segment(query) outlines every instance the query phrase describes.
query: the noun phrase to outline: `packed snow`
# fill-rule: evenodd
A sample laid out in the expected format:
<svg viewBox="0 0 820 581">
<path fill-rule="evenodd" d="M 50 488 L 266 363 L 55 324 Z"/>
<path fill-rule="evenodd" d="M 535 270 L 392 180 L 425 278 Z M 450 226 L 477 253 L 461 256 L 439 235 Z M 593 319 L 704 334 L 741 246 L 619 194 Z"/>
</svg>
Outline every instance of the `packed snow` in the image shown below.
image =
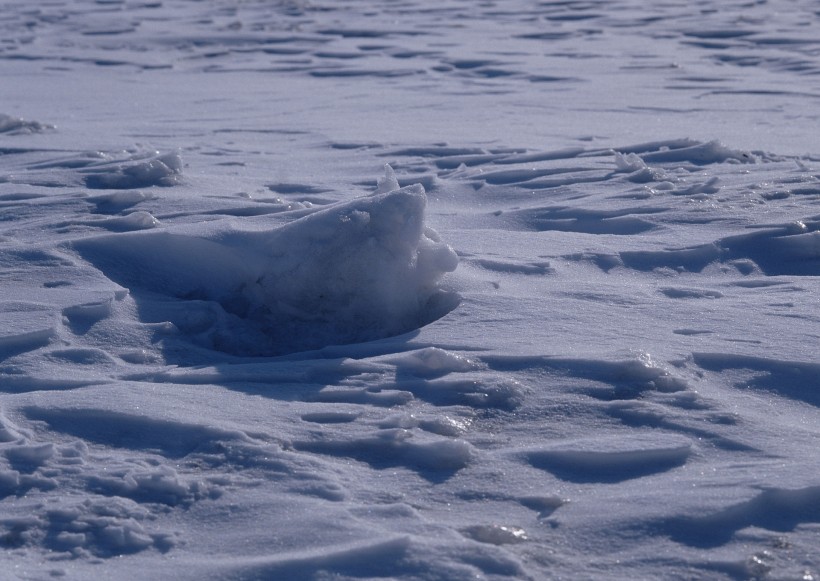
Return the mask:
<svg viewBox="0 0 820 581">
<path fill-rule="evenodd" d="M 818 6 L 813 2 L 466 1 L 65 0 L 0 3 L 0 579 L 759 579 L 808 581 L 820 576 L 820 349 L 820 186 Z"/>
</svg>

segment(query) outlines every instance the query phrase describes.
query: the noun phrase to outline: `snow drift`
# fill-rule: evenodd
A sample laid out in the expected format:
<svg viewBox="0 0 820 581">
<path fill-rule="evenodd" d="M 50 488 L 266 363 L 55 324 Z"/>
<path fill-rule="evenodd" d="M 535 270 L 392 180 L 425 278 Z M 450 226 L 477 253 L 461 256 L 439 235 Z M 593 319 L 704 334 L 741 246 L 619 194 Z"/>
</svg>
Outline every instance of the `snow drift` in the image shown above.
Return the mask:
<svg viewBox="0 0 820 581">
<path fill-rule="evenodd" d="M 202 346 L 241 355 L 281 354 L 330 345 L 371 340 L 414 330 L 446 314 L 457 304 L 457 296 L 437 288 L 442 275 L 457 268 L 458 256 L 423 222 L 427 196 L 421 185 L 398 188 L 389 171 L 374 195 L 330 205 L 279 227 L 261 229 L 254 221 L 198 224 L 178 231 L 165 230 L 97 236 L 74 242 L 73 247 L 114 281 L 130 289 L 140 307 L 142 319 L 147 322 L 170 321 L 187 338 Z"/>
</svg>

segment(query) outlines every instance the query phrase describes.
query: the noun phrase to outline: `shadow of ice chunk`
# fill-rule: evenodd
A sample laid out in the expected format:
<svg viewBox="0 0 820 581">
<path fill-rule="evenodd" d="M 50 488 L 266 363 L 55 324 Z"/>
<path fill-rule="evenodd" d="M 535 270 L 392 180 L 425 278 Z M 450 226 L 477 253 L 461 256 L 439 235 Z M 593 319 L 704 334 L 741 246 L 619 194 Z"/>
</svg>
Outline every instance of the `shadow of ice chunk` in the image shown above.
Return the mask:
<svg viewBox="0 0 820 581">
<path fill-rule="evenodd" d="M 808 403 L 820 407 L 820 363 L 813 361 L 782 360 L 733 354 L 709 352 L 694 352 L 693 356 L 694 362 L 703 369 L 716 372 L 744 370 L 750 375 L 735 383 L 736 388 L 761 390 Z"/>
<path fill-rule="evenodd" d="M 820 272 L 820 220 L 806 220 L 784 225 L 774 229 L 767 229 L 757 232 L 725 238 L 720 242 L 737 258 L 749 258 L 768 276 L 788 275 L 807 276 L 817 276 Z"/>
<path fill-rule="evenodd" d="M 456 268 L 458 259 L 454 251 L 423 223 L 427 196 L 419 184 L 327 206 L 282 226 L 260 230 L 258 223 L 232 222 L 186 226 L 184 233 L 158 230 L 91 237 L 73 243 L 78 252 L 113 280 L 129 288 L 141 308 L 140 317 L 147 322 L 172 321 L 185 337 L 209 348 L 242 355 L 273 355 L 382 338 L 415 330 L 443 316 L 456 306 L 459 298 L 438 288 L 440 277 Z M 382 183 L 396 185 L 389 177 Z"/>
<path fill-rule="evenodd" d="M 802 489 L 770 488 L 762 491 L 750 500 L 733 505 L 710 515 L 670 519 L 666 524 L 666 530 L 673 540 L 693 547 L 704 548 L 716 547 L 727 543 L 737 531 L 754 525 L 771 531 L 786 532 L 791 531 L 803 523 L 820 523 L 820 486 L 810 486 Z"/>
</svg>

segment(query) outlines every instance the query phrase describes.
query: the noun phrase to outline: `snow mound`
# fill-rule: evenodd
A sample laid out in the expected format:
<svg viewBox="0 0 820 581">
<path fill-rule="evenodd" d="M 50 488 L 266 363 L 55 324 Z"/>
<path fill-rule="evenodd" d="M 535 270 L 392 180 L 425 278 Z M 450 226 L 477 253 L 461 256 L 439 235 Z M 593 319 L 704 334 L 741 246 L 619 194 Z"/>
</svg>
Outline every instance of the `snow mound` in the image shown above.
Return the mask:
<svg viewBox="0 0 820 581">
<path fill-rule="evenodd" d="M 0 114 L 0 134 L 16 135 L 38 133 L 55 128 L 51 125 L 45 124 L 36 121 L 32 121 L 4 114 Z"/>
<path fill-rule="evenodd" d="M 179 183 L 182 173 L 182 161 L 180 155 L 175 152 L 166 153 L 154 152 L 130 154 L 121 159 L 106 160 L 99 163 L 90 165 L 81 172 L 85 174 L 84 181 L 87 188 L 94 189 L 132 189 L 155 186 L 172 186 Z"/>
<path fill-rule="evenodd" d="M 468 466 L 476 457 L 476 453 L 471 444 L 461 439 L 420 437 L 411 430 L 399 428 L 380 429 L 374 433 L 355 438 L 335 438 L 331 436 L 312 441 L 303 441 L 295 440 L 291 443 L 296 450 L 353 458 L 379 468 L 395 466 L 404 466 L 417 470 L 422 476 L 444 472 L 456 472 Z"/>
<path fill-rule="evenodd" d="M 439 377 L 454 372 L 465 372 L 479 369 L 480 365 L 465 356 L 436 347 L 429 347 L 419 350 L 388 357 L 387 361 L 394 363 L 402 371 L 420 377 Z"/>
<path fill-rule="evenodd" d="M 105 499 L 88 499 L 74 505 L 69 505 L 38 511 L 34 515 L 5 517 L 0 522 L 14 532 L 5 541 L 12 546 L 19 548 L 41 542 L 52 552 L 63 557 L 109 557 L 136 553 L 153 548 L 164 552 L 175 545 L 174 534 L 150 530 L 152 517 L 147 510 L 129 499 L 109 498 Z"/>
<path fill-rule="evenodd" d="M 719 163 L 757 163 L 758 157 L 750 152 L 729 148 L 718 140 L 703 142 L 691 139 L 680 139 L 661 142 L 656 142 L 620 149 L 621 154 L 637 153 L 640 160 L 646 163 L 660 163 L 667 164 L 688 163 L 698 166 Z M 636 158 L 628 155 L 620 158 L 616 157 L 616 162 L 622 171 L 641 169 L 635 166 Z"/>
<path fill-rule="evenodd" d="M 440 277 L 456 268 L 458 259 L 454 251 L 423 223 L 427 197 L 420 184 L 334 204 L 273 229 L 250 222 L 210 223 L 186 227 L 183 233 L 160 229 L 87 238 L 73 243 L 76 250 L 113 280 L 129 288 L 141 307 L 141 317 L 149 322 L 171 321 L 185 338 L 206 347 L 241 355 L 272 355 L 370 340 L 408 332 L 436 320 L 454 308 L 459 298 L 438 288 Z"/>
</svg>

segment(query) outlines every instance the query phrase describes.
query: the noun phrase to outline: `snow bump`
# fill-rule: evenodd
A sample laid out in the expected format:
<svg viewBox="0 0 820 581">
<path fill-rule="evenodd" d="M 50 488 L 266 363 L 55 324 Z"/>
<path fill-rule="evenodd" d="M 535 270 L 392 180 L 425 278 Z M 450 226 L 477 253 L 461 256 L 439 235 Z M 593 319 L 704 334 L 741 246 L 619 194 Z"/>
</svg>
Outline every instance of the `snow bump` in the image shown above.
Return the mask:
<svg viewBox="0 0 820 581">
<path fill-rule="evenodd" d="M 535 467 L 547 470 L 559 478 L 573 482 L 618 482 L 664 472 L 682 465 L 686 462 L 691 452 L 691 442 L 687 439 L 675 436 L 654 435 L 650 437 L 609 438 L 605 439 L 581 439 L 529 451 L 524 454 L 527 460 Z"/>
<path fill-rule="evenodd" d="M 83 171 L 86 175 L 84 179 L 86 187 L 93 189 L 133 189 L 154 186 L 169 186 L 176 185 L 181 180 L 182 168 L 182 161 L 180 156 L 177 152 L 165 153 L 153 152 L 131 154 L 121 159 L 107 160 L 90 166 Z"/>
</svg>

